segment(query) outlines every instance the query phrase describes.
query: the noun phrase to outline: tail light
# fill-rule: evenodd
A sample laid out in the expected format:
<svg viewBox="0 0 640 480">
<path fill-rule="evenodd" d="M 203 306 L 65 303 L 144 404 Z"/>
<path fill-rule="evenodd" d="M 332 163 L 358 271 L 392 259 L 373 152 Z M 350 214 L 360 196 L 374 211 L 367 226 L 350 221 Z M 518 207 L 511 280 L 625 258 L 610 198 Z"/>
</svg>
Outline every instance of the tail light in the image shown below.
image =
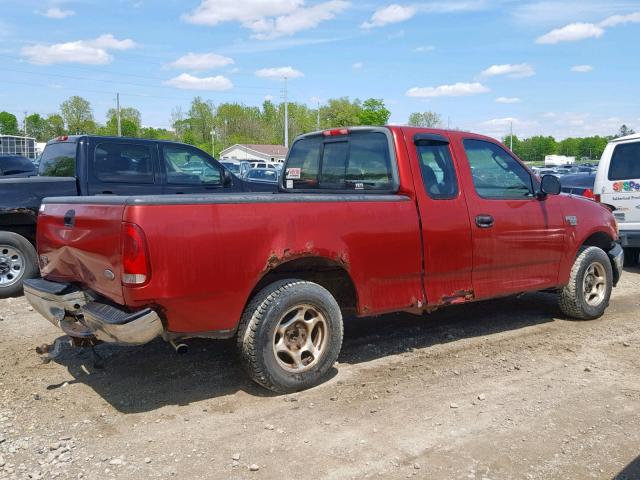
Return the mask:
<svg viewBox="0 0 640 480">
<path fill-rule="evenodd" d="M 335 129 L 327 130 L 323 131 L 323 135 L 326 136 L 331 136 L 348 135 L 349 133 L 349 129 L 347 128 L 338 128 L 340 129 Z"/>
<path fill-rule="evenodd" d="M 601 195 L 599 194 L 594 194 L 594 200 L 599 203 L 601 203 Z"/>
<path fill-rule="evenodd" d="M 123 222 L 121 232 L 122 277 L 122 284 L 139 286 L 144 284 L 150 279 L 150 269 L 148 253 L 145 235 L 141 228 L 137 225 L 132 223 Z"/>
<path fill-rule="evenodd" d="M 56 137 L 56 140 L 59 141 L 66 141 L 68 140 L 68 136 L 67 135 L 64 135 Z"/>
<path fill-rule="evenodd" d="M 593 190 L 587 188 L 583 191 L 582 196 L 594 200 L 596 199 L 596 196 L 594 194 Z"/>
</svg>

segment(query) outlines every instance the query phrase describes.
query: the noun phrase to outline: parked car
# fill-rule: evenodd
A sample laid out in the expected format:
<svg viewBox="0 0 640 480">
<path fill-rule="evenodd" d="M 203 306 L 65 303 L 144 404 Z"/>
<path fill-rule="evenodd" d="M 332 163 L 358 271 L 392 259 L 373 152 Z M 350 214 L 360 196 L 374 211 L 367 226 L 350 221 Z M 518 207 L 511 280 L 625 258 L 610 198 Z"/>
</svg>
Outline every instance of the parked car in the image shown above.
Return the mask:
<svg viewBox="0 0 640 480">
<path fill-rule="evenodd" d="M 244 179 L 249 182 L 262 183 L 277 184 L 279 176 L 279 169 L 261 168 L 254 168 L 256 169 L 251 169 L 245 174 Z"/>
<path fill-rule="evenodd" d="M 282 168 L 281 164 L 273 162 L 259 161 L 254 161 L 252 162 L 251 163 L 251 168 L 262 168 L 277 169 Z"/>
<path fill-rule="evenodd" d="M 31 176 L 36 174 L 36 169 L 33 162 L 29 159 L 27 157 L 15 155 L 2 155 L 0 158 L 0 177 Z"/>
<path fill-rule="evenodd" d="M 570 173 L 574 174 L 581 173 L 595 173 L 595 168 L 585 165 L 577 165 L 579 166 L 574 166 L 570 168 Z"/>
<path fill-rule="evenodd" d="M 561 192 L 585 197 L 594 200 L 595 196 L 593 191 L 595 179 L 595 173 L 581 173 L 565 175 L 560 178 L 561 188 Z"/>
<path fill-rule="evenodd" d="M 191 146 L 172 142 L 116 137 L 80 136 L 62 136 L 47 143 L 40 160 L 39 175 L 26 178 L 0 178 L 0 299 L 20 293 L 23 279 L 35 277 L 38 273 L 35 246 L 37 212 L 44 197 L 87 195 L 170 194 L 213 193 L 247 191 L 251 186 L 227 173 L 217 161 L 203 151 Z"/>
<path fill-rule="evenodd" d="M 243 178 L 246 174 L 251 168 L 251 164 L 247 161 L 227 160 L 222 160 L 220 163 L 232 173 L 238 177 Z"/>
<path fill-rule="evenodd" d="M 235 338 L 247 370 L 256 383 L 279 392 L 296 391 L 320 383 L 334 363 L 342 345 L 343 315 L 371 316 L 400 310 L 420 314 L 451 305 L 533 291 L 557 291 L 560 308 L 569 318 L 592 319 L 602 315 L 621 273 L 622 253 L 612 212 L 601 204 L 575 196 L 561 195 L 557 178 L 546 174 L 540 182 L 508 149 L 492 138 L 463 132 L 392 126 L 341 128 L 299 136 L 290 148 L 278 194 L 72 197 L 45 200 L 38 221 L 38 251 L 43 279 L 24 281 L 28 302 L 49 321 L 86 344 L 99 341 L 139 346 L 160 336 L 171 343 L 188 337 Z"/>
<path fill-rule="evenodd" d="M 598 166 L 594 190 L 597 198 L 603 203 L 610 205 L 615 209 L 614 214 L 620 230 L 620 237 L 628 265 L 638 265 L 640 253 L 640 133 L 611 140 L 606 147 Z"/>
</svg>

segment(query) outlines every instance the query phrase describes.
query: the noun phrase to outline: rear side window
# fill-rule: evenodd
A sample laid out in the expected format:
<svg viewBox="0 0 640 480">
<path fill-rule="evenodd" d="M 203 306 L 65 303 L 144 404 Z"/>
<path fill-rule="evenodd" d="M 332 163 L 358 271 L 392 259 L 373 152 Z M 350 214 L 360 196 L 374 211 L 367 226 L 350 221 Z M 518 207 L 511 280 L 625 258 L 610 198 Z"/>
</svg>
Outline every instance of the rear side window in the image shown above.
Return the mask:
<svg viewBox="0 0 640 480">
<path fill-rule="evenodd" d="M 380 132 L 353 132 L 348 135 L 333 137 L 306 137 L 294 143 L 286 167 L 285 186 L 290 189 L 358 190 L 390 191 L 394 186 L 392 165 L 388 141 L 386 135 Z"/>
<path fill-rule="evenodd" d="M 456 197 L 458 193 L 458 186 L 455 171 L 450 153 L 448 144 L 436 143 L 425 143 L 417 145 L 417 149 L 424 186 L 427 193 L 432 199 L 452 199 Z"/>
<path fill-rule="evenodd" d="M 110 143 L 104 143 L 96 146 L 95 152 L 91 167 L 91 171 L 94 177 L 101 182 L 110 183 L 121 183 L 154 184 L 153 162 L 151 150 L 148 146 L 141 145 Z"/>
<path fill-rule="evenodd" d="M 74 142 L 59 142 L 48 144 L 45 148 L 40 160 L 39 171 L 41 176 L 60 177 L 75 177 L 75 171 L 76 154 L 77 144 Z"/>
<path fill-rule="evenodd" d="M 617 145 L 614 149 L 610 164 L 608 175 L 608 180 L 617 180 L 640 179 L 640 142 L 636 143 L 630 143 Z"/>
</svg>

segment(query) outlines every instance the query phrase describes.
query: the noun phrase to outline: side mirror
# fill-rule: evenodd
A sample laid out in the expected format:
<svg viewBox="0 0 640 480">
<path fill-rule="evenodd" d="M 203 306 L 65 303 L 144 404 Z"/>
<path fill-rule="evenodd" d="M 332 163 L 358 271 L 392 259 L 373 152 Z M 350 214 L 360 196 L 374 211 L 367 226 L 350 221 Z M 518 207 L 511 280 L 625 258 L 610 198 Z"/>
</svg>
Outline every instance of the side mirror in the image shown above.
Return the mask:
<svg viewBox="0 0 640 480">
<path fill-rule="evenodd" d="M 561 190 L 561 185 L 559 180 L 556 176 L 547 174 L 542 176 L 540 188 L 540 192 L 543 194 L 556 195 L 560 194 Z"/>
<path fill-rule="evenodd" d="M 226 186 L 231 185 L 232 181 L 232 175 L 227 169 L 223 168 L 222 169 L 222 180 L 223 186 Z"/>
</svg>

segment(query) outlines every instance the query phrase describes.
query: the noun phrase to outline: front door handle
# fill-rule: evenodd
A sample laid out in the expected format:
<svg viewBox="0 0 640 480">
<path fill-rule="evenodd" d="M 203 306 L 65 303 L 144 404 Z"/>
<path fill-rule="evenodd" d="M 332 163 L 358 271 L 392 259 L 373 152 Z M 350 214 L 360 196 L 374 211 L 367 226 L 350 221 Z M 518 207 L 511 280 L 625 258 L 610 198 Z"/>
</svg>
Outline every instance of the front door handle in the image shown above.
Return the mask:
<svg viewBox="0 0 640 480">
<path fill-rule="evenodd" d="M 477 227 L 482 228 L 491 228 L 494 224 L 494 218 L 490 215 L 478 215 L 475 220 Z"/>
</svg>

